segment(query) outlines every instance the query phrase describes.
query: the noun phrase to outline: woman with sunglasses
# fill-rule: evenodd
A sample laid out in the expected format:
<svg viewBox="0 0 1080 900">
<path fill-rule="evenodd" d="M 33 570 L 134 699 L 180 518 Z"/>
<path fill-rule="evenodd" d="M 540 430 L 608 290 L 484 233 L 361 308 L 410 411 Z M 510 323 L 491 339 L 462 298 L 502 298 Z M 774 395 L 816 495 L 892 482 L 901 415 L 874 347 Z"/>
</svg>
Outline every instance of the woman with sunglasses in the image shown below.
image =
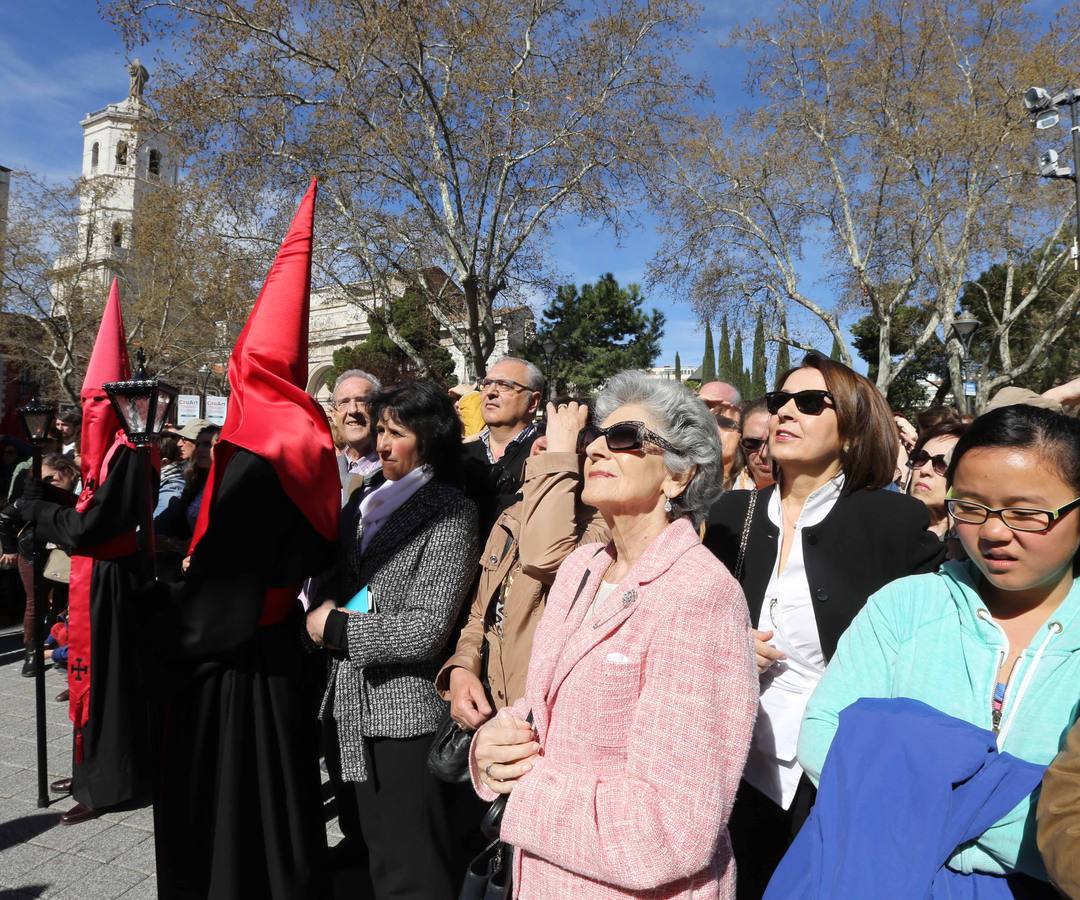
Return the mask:
<svg viewBox="0 0 1080 900">
<path fill-rule="evenodd" d="M 765 399 L 746 403 L 744 407 L 740 437 L 740 448 L 745 459 L 745 465 L 734 487 L 738 489 L 763 489 L 776 483 L 768 446 L 770 415 Z"/>
<path fill-rule="evenodd" d="M 484 800 L 509 793 L 500 837 L 515 847 L 514 896 L 536 898 L 731 897 L 734 877 L 726 825 L 749 743 L 757 695 L 744 600 L 734 579 L 700 544 L 695 526 L 719 489 L 721 455 L 715 419 L 683 386 L 625 371 L 612 379 L 596 403 L 600 429 L 586 429 L 581 444 L 586 453 L 582 501 L 597 508 L 610 528 L 612 541 L 578 548 L 560 567 L 533 642 L 524 698 L 481 727 L 473 741 L 471 767 L 475 787 Z"/>
<path fill-rule="evenodd" d="M 945 422 L 922 434 L 914 446 L 907 463 L 907 493 L 924 504 L 930 515 L 929 529 L 944 543 L 949 535 L 949 518 L 945 509 L 946 491 L 946 474 L 953 449 L 969 426 L 962 422 Z"/>
<path fill-rule="evenodd" d="M 1041 766 L 1052 762 L 1076 717 L 1080 694 L 1080 590 L 1074 581 L 1080 532 L 1080 422 L 1058 414 L 1028 406 L 1008 406 L 978 417 L 955 446 L 947 477 L 950 489 L 946 504 L 968 559 L 946 563 L 936 574 L 900 579 L 872 596 L 839 643 L 825 675 L 807 708 L 797 758 L 816 783 L 837 728 L 839 713 L 860 697 L 909 697 L 996 734 L 998 749 Z M 956 849 L 947 866 L 959 872 L 1012 876 L 1017 873 L 1045 881 L 1047 875 L 1034 840 L 1034 796 L 1024 801 L 974 840 Z M 1075 857 L 1075 837 L 1070 833 L 1061 848 L 1067 848 L 1058 860 Z M 1045 884 L 1042 891 L 1023 896 L 1054 896 Z M 915 785 L 896 784 L 896 791 L 915 790 Z"/>
<path fill-rule="evenodd" d="M 703 543 L 739 577 L 748 601 L 760 681 L 760 707 L 751 750 L 731 822 L 732 839 L 739 873 L 738 897 L 759 900 L 772 873 L 809 811 L 815 794 L 795 758 L 802 712 L 842 634 L 870 595 L 896 577 L 935 569 L 943 556 L 939 542 L 927 531 L 928 515 L 924 506 L 886 488 L 892 481 L 898 449 L 897 431 L 889 408 L 874 384 L 844 365 L 812 353 L 800 365 L 779 377 L 780 390 L 765 395 L 770 416 L 769 449 L 779 483 L 763 490 L 730 492 L 713 508 Z"/>
</svg>

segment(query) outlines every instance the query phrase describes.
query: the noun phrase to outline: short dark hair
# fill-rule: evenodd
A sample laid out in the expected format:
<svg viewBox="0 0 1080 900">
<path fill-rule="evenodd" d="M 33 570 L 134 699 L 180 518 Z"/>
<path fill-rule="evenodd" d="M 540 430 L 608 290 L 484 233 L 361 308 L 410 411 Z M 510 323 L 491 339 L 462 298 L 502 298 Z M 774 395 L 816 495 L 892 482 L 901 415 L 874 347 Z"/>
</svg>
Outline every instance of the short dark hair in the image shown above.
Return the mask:
<svg viewBox="0 0 1080 900">
<path fill-rule="evenodd" d="M 952 487 L 958 462 L 968 451 L 984 448 L 1012 448 L 1037 450 L 1043 457 L 1076 492 L 1080 495 L 1080 420 L 1046 409 L 1022 404 L 997 408 L 976 418 L 954 448 L 947 476 L 947 484 Z"/>
<path fill-rule="evenodd" d="M 371 401 L 372 421 L 377 424 L 385 413 L 416 435 L 418 452 L 422 462 L 432 468 L 435 479 L 443 483 L 456 484 L 460 483 L 462 437 L 460 420 L 453 406 L 453 402 L 443 387 L 430 380 L 417 380 L 396 385 L 375 394 Z"/>
<path fill-rule="evenodd" d="M 78 426 L 82 424 L 82 412 L 77 408 L 70 408 L 58 414 L 57 419 L 69 425 Z"/>
<path fill-rule="evenodd" d="M 873 383 L 844 364 L 816 353 L 809 353 L 799 365 L 781 374 L 776 383 L 779 390 L 790 375 L 801 368 L 814 368 L 822 374 L 836 411 L 840 443 L 839 461 L 845 478 L 843 493 L 848 494 L 860 489 L 881 489 L 892 483 L 899 452 L 899 442 L 893 414 L 883 395 Z"/>
<path fill-rule="evenodd" d="M 170 462 L 177 460 L 179 457 L 179 446 L 180 436 L 174 433 L 166 432 L 161 434 L 158 440 L 159 451 L 162 460 Z"/>
<path fill-rule="evenodd" d="M 915 417 L 915 422 L 920 435 L 924 432 L 943 424 L 950 423 L 964 424 L 964 417 L 953 407 L 937 405 L 917 413 Z"/>
<path fill-rule="evenodd" d="M 929 441 L 948 436 L 960 438 L 966 433 L 971 425 L 957 419 L 958 420 L 944 420 L 925 431 L 920 432 L 919 437 L 912 449 L 911 456 L 920 451 Z"/>
</svg>

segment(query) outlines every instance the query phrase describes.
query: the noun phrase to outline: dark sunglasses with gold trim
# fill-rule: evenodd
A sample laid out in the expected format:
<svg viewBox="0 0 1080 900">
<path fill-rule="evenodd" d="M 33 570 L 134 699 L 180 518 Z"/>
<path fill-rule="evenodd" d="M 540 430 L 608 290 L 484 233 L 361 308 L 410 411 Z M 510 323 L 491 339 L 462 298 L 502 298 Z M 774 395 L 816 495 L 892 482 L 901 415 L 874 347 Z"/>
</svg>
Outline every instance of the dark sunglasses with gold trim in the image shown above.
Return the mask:
<svg viewBox="0 0 1080 900">
<path fill-rule="evenodd" d="M 906 464 L 908 468 L 913 470 L 923 466 L 929 461 L 932 465 L 933 471 L 938 475 L 942 477 L 946 476 L 949 464 L 944 454 L 939 454 L 931 455 L 925 449 L 921 449 L 910 456 Z"/>
<path fill-rule="evenodd" d="M 618 422 L 606 428 L 600 428 L 594 425 L 587 426 L 579 432 L 577 448 L 578 453 L 584 453 L 587 447 L 598 438 L 604 437 L 609 450 L 615 452 L 641 451 L 646 441 L 665 450 L 682 455 L 680 450 L 659 435 L 647 428 L 642 422 L 634 421 Z"/>
<path fill-rule="evenodd" d="M 796 392 L 780 391 L 773 391 L 765 394 L 765 402 L 770 415 L 776 415 L 789 401 L 794 401 L 796 407 L 799 412 L 809 415 L 820 415 L 827 406 L 825 400 L 829 401 L 829 405 L 835 405 L 833 395 L 828 390 L 809 389 Z"/>
</svg>

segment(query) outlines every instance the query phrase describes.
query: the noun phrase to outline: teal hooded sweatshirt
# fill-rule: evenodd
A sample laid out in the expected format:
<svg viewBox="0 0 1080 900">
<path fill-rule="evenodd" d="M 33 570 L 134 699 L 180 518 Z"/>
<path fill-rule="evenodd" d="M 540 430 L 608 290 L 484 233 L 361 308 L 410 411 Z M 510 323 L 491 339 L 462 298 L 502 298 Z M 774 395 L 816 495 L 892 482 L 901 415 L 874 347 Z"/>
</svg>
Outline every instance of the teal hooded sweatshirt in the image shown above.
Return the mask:
<svg viewBox="0 0 1080 900">
<path fill-rule="evenodd" d="M 936 573 L 912 576 L 892 582 L 873 595 L 845 632 L 805 713 L 798 745 L 798 760 L 816 785 L 838 724 L 839 713 L 857 699 L 905 697 L 920 700 L 949 715 L 992 730 L 992 699 L 1000 666 L 1007 651 L 1006 633 L 994 622 L 977 592 L 982 575 L 971 562 L 948 562 Z M 1035 764 L 1048 765 L 1065 743 L 1066 734 L 1078 717 L 1080 690 L 1080 578 L 1057 609 L 1050 615 L 1021 654 L 1008 682 L 998 734 L 998 749 Z M 957 872 L 1007 874 L 1018 871 L 1046 881 L 1048 877 L 1035 843 L 1036 792 L 974 841 L 959 848 L 946 864 Z"/>
</svg>

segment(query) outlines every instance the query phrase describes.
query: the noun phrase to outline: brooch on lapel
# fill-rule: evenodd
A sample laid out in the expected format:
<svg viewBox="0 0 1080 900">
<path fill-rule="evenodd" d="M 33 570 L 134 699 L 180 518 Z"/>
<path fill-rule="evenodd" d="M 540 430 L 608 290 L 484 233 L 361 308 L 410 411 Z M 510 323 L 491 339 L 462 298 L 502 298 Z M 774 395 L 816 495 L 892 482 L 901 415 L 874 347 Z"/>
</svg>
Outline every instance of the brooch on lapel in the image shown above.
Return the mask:
<svg viewBox="0 0 1080 900">
<path fill-rule="evenodd" d="M 622 610 L 624 610 L 637 600 L 637 595 L 636 590 L 631 589 L 624 592 L 620 598 L 621 610 L 617 609 L 600 621 L 594 623 L 592 627 L 595 629 L 604 625 Z"/>
</svg>

